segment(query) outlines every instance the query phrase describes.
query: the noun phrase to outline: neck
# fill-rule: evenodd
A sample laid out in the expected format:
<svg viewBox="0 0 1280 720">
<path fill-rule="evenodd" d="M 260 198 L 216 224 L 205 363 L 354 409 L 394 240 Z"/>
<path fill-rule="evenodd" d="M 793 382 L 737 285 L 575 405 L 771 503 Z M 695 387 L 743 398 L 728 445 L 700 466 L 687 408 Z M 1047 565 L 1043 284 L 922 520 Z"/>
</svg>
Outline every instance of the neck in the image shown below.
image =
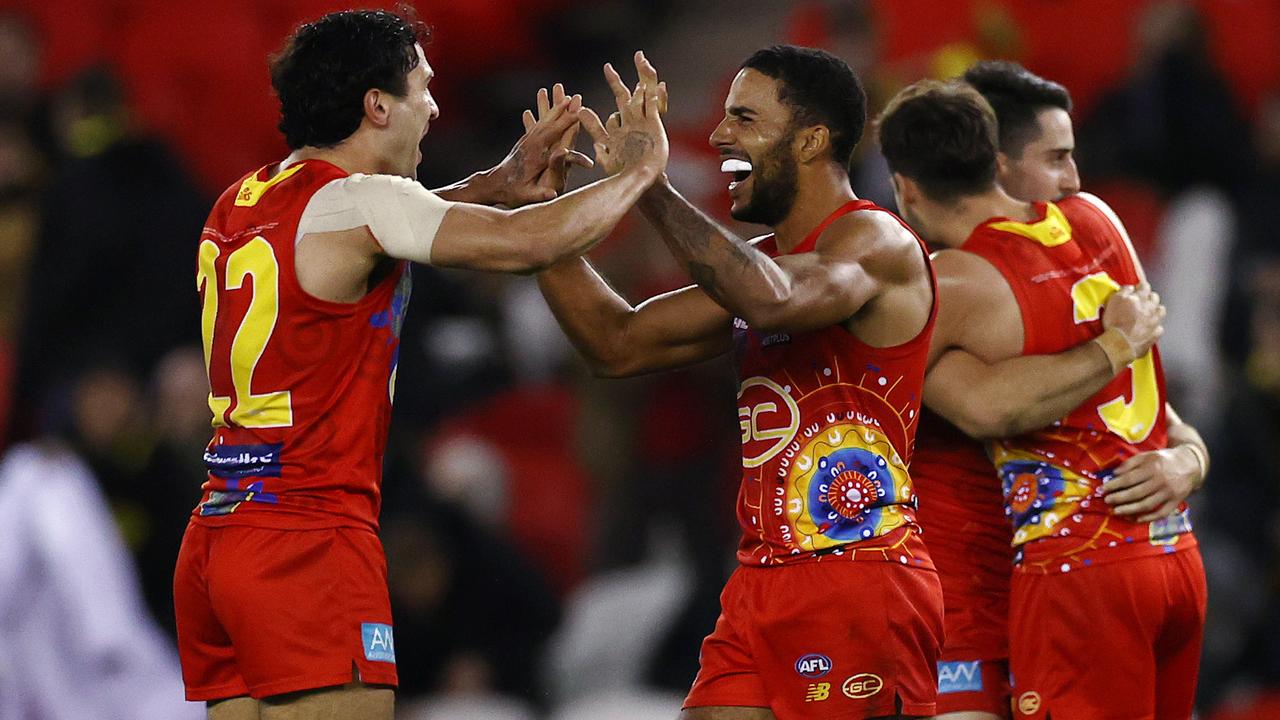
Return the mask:
<svg viewBox="0 0 1280 720">
<path fill-rule="evenodd" d="M 802 168 L 797 179 L 798 187 L 795 201 L 790 213 L 773 228 L 778 249 L 782 252 L 789 252 L 833 212 L 846 203 L 857 198 L 852 189 L 846 172 L 831 162 L 824 162 L 820 167 Z"/>
<path fill-rule="evenodd" d="M 930 240 L 954 248 L 962 245 L 979 225 L 993 218 L 1004 217 L 1019 221 L 1029 221 L 1035 218 L 1035 210 L 1031 203 L 1012 198 L 997 185 L 983 194 L 964 197 L 947 206 L 935 206 L 934 221 L 928 223 L 931 227 Z"/>
<path fill-rule="evenodd" d="M 278 169 L 282 170 L 296 163 L 308 160 L 321 160 L 332 164 L 351 174 L 358 173 L 373 174 L 387 172 L 377 153 L 367 146 L 358 135 L 353 135 L 335 146 L 325 147 L 306 146 L 293 151 L 280 165 Z"/>
</svg>

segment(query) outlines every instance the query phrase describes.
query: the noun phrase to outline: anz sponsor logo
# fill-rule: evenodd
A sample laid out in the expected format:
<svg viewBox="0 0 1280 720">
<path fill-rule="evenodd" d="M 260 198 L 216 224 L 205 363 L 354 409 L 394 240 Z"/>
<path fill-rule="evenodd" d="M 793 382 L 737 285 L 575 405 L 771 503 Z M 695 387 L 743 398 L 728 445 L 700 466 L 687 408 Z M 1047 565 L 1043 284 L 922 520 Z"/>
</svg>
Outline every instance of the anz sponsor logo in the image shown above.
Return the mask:
<svg viewBox="0 0 1280 720">
<path fill-rule="evenodd" d="M 938 693 L 943 694 L 963 692 L 976 692 L 983 690 L 981 666 L 981 661 L 955 661 L 943 662 L 937 662 L 939 679 Z"/>
<path fill-rule="evenodd" d="M 825 676 L 831 671 L 833 666 L 830 658 L 824 655 L 814 653 L 810 653 L 803 656 L 796 661 L 795 668 L 797 673 L 803 677 L 810 678 L 819 678 Z"/>
<path fill-rule="evenodd" d="M 361 623 L 361 631 L 365 658 L 370 661 L 395 663 L 395 652 L 392 626 L 380 623 Z"/>
</svg>

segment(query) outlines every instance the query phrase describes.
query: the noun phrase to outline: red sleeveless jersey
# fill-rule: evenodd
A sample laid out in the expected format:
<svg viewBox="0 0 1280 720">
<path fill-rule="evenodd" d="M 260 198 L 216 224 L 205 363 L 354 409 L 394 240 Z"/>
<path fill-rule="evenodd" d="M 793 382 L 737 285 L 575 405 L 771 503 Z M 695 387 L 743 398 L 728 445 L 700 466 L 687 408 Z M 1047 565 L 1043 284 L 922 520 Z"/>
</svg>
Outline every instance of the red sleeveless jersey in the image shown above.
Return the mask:
<svg viewBox="0 0 1280 720">
<path fill-rule="evenodd" d="M 1004 515 L 1004 497 L 1000 480 L 982 444 L 968 437 L 943 418 L 924 407 L 918 429 L 916 447 L 910 468 L 911 476 L 921 500 L 917 516 L 940 578 L 948 616 L 947 641 L 985 658 L 1000 658 L 1008 656 L 1007 619 L 1011 573 L 1014 555 L 1009 524 Z"/>
<path fill-rule="evenodd" d="M 932 568 L 915 519 L 916 496 L 908 470 L 919 412 L 929 344 L 936 317 L 936 300 L 926 325 L 913 340 L 887 349 L 868 346 L 839 324 L 806 333 L 761 335 L 739 319 L 734 319 L 735 357 L 739 381 L 738 411 L 742 435 L 743 476 L 738 499 L 738 518 L 744 534 L 737 556 L 742 565 L 774 565 L 831 558 L 888 561 Z M 846 203 L 810 233 L 791 253 L 812 252 L 821 233 L 838 218 L 853 211 L 885 211 L 868 201 L 857 200 Z M 774 257 L 778 254 L 775 239 L 769 236 L 756 247 Z M 936 287 L 929 264 L 931 284 Z"/>
<path fill-rule="evenodd" d="M 1104 561 L 1172 551 L 1195 543 L 1185 511 L 1146 525 L 1111 514 L 1100 489 L 1121 462 L 1137 453 L 1166 447 L 1165 382 L 1158 350 L 1154 349 L 1123 370 L 1099 392 L 1049 428 L 990 444 L 990 453 L 1003 482 L 1006 515 L 1012 520 L 1020 568 L 1031 571 L 1066 571 Z M 993 219 L 976 228 L 962 247 L 992 263 L 1005 276 L 1020 306 L 1025 336 L 1023 354 L 1053 354 L 1095 338 L 1102 332 L 1101 311 L 1108 297 L 1122 285 L 1136 284 L 1140 279 L 1126 238 L 1101 204 L 1077 195 L 1057 203 L 1035 203 L 1038 219 L 1030 223 Z"/>
<path fill-rule="evenodd" d="M 358 302 L 347 304 L 319 300 L 301 289 L 295 271 L 295 238 L 301 216 L 314 192 L 347 173 L 326 162 L 312 160 L 296 164 L 268 179 L 268 167 L 251 174 L 222 194 L 213 209 L 200 239 L 197 282 L 202 300 L 202 325 L 214 434 L 204 456 L 208 471 L 203 497 L 193 514 L 195 522 L 293 528 L 352 526 L 376 529 L 380 503 L 381 467 L 390 416 L 401 323 L 411 288 L 407 263 L 400 263 Z"/>
</svg>

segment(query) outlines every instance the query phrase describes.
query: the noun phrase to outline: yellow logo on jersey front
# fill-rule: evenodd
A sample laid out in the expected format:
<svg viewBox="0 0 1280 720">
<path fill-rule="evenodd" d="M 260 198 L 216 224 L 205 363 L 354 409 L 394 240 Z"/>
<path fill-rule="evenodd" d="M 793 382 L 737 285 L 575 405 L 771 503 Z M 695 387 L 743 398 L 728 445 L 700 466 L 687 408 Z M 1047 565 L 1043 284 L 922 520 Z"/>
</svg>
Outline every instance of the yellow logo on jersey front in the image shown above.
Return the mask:
<svg viewBox="0 0 1280 720">
<path fill-rule="evenodd" d="M 807 688 L 805 702 L 819 702 L 827 700 L 830 696 L 830 692 L 831 684 L 826 682 L 811 683 Z"/>
<path fill-rule="evenodd" d="M 289 178 L 303 167 L 305 163 L 298 163 L 286 169 L 275 176 L 265 181 L 256 180 L 256 173 L 245 179 L 236 195 L 235 206 L 240 207 L 255 206 L 267 190 Z"/>
<path fill-rule="evenodd" d="M 988 226 L 993 229 L 1020 235 L 1050 248 L 1065 244 L 1072 239 L 1072 229 L 1070 223 L 1060 209 L 1054 203 L 1046 203 L 1046 215 L 1044 219 L 1034 223 L 1025 223 L 1014 221 L 1004 221 L 992 223 Z"/>
</svg>

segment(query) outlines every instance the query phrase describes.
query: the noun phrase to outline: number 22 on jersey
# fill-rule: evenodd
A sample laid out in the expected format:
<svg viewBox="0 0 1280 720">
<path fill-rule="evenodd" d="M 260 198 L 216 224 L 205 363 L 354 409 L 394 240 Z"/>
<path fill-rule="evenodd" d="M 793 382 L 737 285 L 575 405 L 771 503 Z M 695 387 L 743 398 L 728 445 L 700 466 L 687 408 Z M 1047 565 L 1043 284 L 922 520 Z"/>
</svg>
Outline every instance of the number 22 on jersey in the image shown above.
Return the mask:
<svg viewBox="0 0 1280 720">
<path fill-rule="evenodd" d="M 222 249 L 213 240 L 205 240 L 200 245 L 196 288 L 202 292 L 202 328 L 204 359 L 212 386 L 214 363 L 229 362 L 234 398 L 210 393 L 208 402 L 213 415 L 213 427 L 233 425 L 246 428 L 288 427 L 292 425 L 291 395 L 288 389 L 253 393 L 253 375 L 275 328 L 279 313 L 279 265 L 270 243 L 259 236 L 231 252 L 225 262 L 225 277 L 218 277 L 217 263 Z M 219 296 L 222 291 L 251 293 L 247 311 L 235 330 L 228 356 L 212 357 L 219 306 Z M 245 287 L 246 278 L 251 279 L 251 287 Z"/>
<path fill-rule="evenodd" d="M 1160 408 L 1159 391 L 1153 355 L 1153 351 L 1149 351 L 1129 365 L 1132 385 L 1132 400 L 1127 402 L 1123 396 L 1114 398 L 1097 406 L 1097 413 L 1110 431 L 1131 442 L 1138 443 L 1146 439 L 1155 427 Z M 1077 324 L 1098 320 L 1101 310 L 1109 296 L 1121 287 L 1107 272 L 1099 272 L 1082 278 L 1073 285 L 1071 291 L 1074 310 L 1074 319 Z"/>
</svg>

